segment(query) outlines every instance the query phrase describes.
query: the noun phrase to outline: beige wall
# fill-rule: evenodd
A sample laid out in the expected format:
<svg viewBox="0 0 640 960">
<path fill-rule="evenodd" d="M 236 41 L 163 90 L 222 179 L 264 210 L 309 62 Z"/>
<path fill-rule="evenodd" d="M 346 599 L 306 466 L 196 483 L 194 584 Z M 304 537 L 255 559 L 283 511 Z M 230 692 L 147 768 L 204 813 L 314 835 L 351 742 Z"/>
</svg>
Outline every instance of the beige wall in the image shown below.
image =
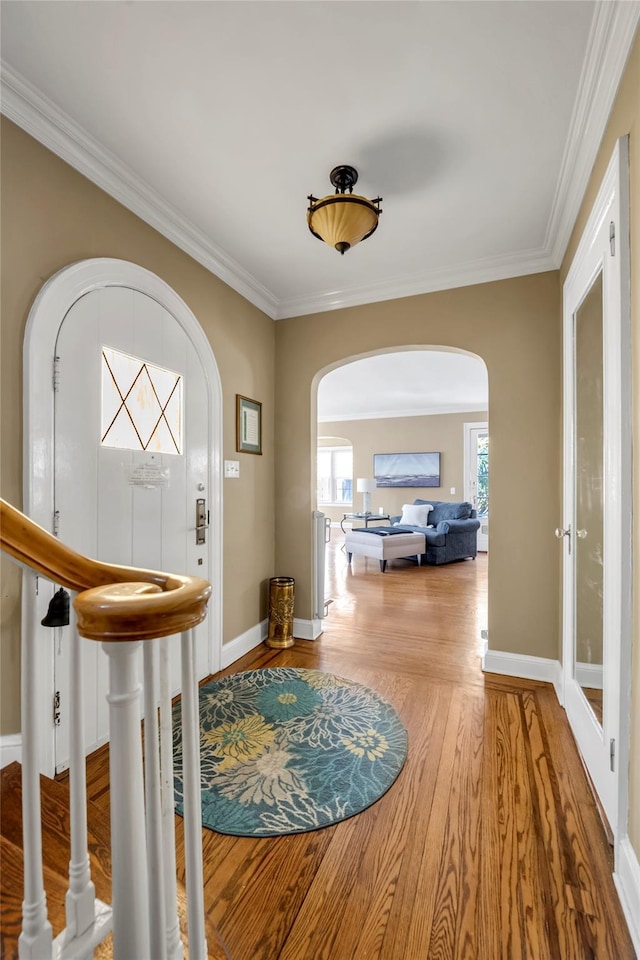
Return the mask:
<svg viewBox="0 0 640 960">
<path fill-rule="evenodd" d="M 14 125 L 2 119 L 2 195 L 1 395 L 0 432 L 2 457 L 0 479 L 0 495 L 20 508 L 22 501 L 22 347 L 25 324 L 33 299 L 44 282 L 62 267 L 84 258 L 108 256 L 132 261 L 156 273 L 184 299 L 202 325 L 212 345 L 221 376 L 223 392 L 223 457 L 240 460 L 240 480 L 224 480 L 224 640 L 228 642 L 266 617 L 267 579 L 274 575 L 274 323 L 233 290 Z M 5 734 L 19 730 L 19 654 L 20 614 L 19 573 L 8 561 L 2 560 L 0 731 Z M 235 453 L 235 397 L 236 392 L 263 402 L 263 456 Z"/>
<path fill-rule="evenodd" d="M 241 479 L 225 482 L 224 634 L 227 641 L 265 616 L 266 578 L 282 570 L 297 577 L 297 616 L 311 615 L 311 512 L 314 497 L 312 463 L 316 442 L 316 391 L 318 375 L 337 365 L 373 352 L 416 346 L 446 346 L 471 351 L 487 362 L 490 389 L 492 546 L 489 562 L 489 645 L 495 649 L 555 658 L 560 654 L 560 551 L 552 535 L 561 518 L 561 287 L 617 137 L 630 133 L 633 363 L 634 384 L 634 542 L 636 555 L 640 544 L 640 283 L 638 274 L 640 221 L 640 40 L 636 41 L 561 271 L 468 287 L 272 323 L 266 317 L 170 243 L 7 121 L 2 121 L 2 348 L 0 492 L 13 503 L 21 505 L 21 383 L 22 337 L 29 308 L 41 284 L 65 264 L 90 256 L 114 256 L 135 261 L 158 274 L 184 298 L 208 334 L 221 372 L 224 396 L 224 456 L 241 460 Z M 14 568 L 2 566 L 0 732 L 9 733 L 18 728 L 19 580 Z M 630 837 L 640 856 L 640 629 L 640 590 L 637 573 L 634 580 Z M 235 455 L 235 392 L 263 402 L 263 457 Z M 274 451 L 276 456 L 275 500 L 277 547 L 274 566 Z"/>
<path fill-rule="evenodd" d="M 492 523 L 489 584 L 489 645 L 494 649 L 554 658 L 559 657 L 560 552 L 553 533 L 560 519 L 561 373 L 560 289 L 556 272 L 478 285 L 281 321 L 276 324 L 276 520 L 278 535 L 276 558 L 278 569 L 296 577 L 297 616 L 311 616 L 311 513 L 315 496 L 316 402 L 317 382 L 330 368 L 371 353 L 421 346 L 438 346 L 464 350 L 480 356 L 487 365 L 489 385 L 489 419 L 491 426 L 491 509 Z"/>
<path fill-rule="evenodd" d="M 638 570 L 638 558 L 640 547 L 640 254 L 640 33 L 636 39 L 593 170 L 583 204 L 572 235 L 561 269 L 561 280 L 565 279 L 612 153 L 616 140 L 621 136 L 629 134 L 630 193 L 632 376 L 634 387 L 633 412 L 633 553 L 635 557 L 633 583 L 632 671 L 631 682 L 632 692 L 629 835 L 636 854 L 640 860 L 640 578 Z"/>
<path fill-rule="evenodd" d="M 439 488 L 379 488 L 371 495 L 372 511 L 377 512 L 380 507 L 392 515 L 401 513 L 403 503 L 413 503 L 414 498 L 444 500 L 464 500 L 463 462 L 464 458 L 464 422 L 486 421 L 489 415 L 485 412 L 329 422 L 318 423 L 319 445 L 321 436 L 343 436 L 353 445 L 354 508 L 321 506 L 322 511 L 334 521 L 340 521 L 347 510 L 359 511 L 362 506 L 362 494 L 355 493 L 355 477 L 373 477 L 373 454 L 378 453 L 425 452 L 441 452 L 441 480 Z M 452 487 L 456 488 L 455 495 L 449 494 Z"/>
</svg>

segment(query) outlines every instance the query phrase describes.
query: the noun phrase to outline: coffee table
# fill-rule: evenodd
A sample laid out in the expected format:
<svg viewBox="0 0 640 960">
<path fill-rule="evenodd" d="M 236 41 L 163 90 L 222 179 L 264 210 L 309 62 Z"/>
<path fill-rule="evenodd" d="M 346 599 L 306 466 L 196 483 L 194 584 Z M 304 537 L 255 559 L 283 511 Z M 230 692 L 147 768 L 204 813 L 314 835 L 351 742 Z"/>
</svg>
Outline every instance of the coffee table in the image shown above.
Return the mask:
<svg viewBox="0 0 640 960">
<path fill-rule="evenodd" d="M 346 533 L 344 526 L 344 522 L 347 520 L 360 520 L 364 521 L 365 529 L 374 521 L 390 521 L 390 515 L 386 513 L 380 514 L 370 513 L 366 514 L 362 513 L 345 513 L 340 523 L 341 528 L 343 533 Z"/>
</svg>

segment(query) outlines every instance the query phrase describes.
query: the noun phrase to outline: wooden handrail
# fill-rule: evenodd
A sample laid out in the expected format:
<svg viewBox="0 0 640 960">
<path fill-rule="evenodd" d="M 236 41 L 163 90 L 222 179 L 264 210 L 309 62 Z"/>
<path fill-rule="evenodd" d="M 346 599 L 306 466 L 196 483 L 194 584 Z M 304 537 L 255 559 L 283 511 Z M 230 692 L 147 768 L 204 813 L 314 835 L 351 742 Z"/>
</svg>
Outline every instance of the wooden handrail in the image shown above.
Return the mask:
<svg viewBox="0 0 640 960">
<path fill-rule="evenodd" d="M 41 813 L 37 744 L 35 663 L 40 634 L 28 628 L 23 635 L 21 674 L 21 701 L 24 879 L 23 920 L 19 952 L 22 957 L 59 956 L 58 944 L 68 957 L 87 957 L 113 926 L 113 954 L 117 958 L 167 956 L 166 945 L 172 944 L 172 956 L 183 956 L 177 926 L 175 895 L 163 877 L 165 860 L 174 873 L 164 845 L 175 845 L 173 793 L 163 796 L 158 751 L 164 751 L 167 782 L 173 785 L 168 641 L 159 639 L 180 633 L 186 872 L 189 901 L 188 926 L 193 960 L 204 960 L 207 948 L 204 927 L 198 699 L 198 685 L 195 664 L 196 637 L 192 628 L 204 620 L 212 586 L 203 579 L 104 563 L 87 558 L 73 550 L 0 498 L 0 548 L 21 565 L 75 593 L 76 629 L 70 630 L 70 738 L 71 856 L 65 905 L 67 925 L 55 942 L 47 913 L 43 871 Z M 78 636 L 102 642 L 108 665 L 111 813 L 112 909 L 96 900 L 89 868 L 86 811 L 85 754 L 82 693 L 82 647 Z M 140 736 L 141 707 L 145 712 L 145 762 Z M 155 641 L 144 644 L 142 684 L 137 661 L 142 641 Z M 157 714 L 158 701 L 163 719 L 160 737 Z M 159 691 L 156 668 L 162 677 Z M 165 651 L 159 665 L 160 647 Z"/>
<path fill-rule="evenodd" d="M 110 564 L 88 558 L 68 547 L 6 501 L 0 498 L 0 547 L 17 562 L 34 570 L 51 581 L 79 594 L 74 601 L 79 635 L 90 639 L 104 641 L 123 641 L 167 636 L 187 630 L 204 620 L 212 586 L 204 579 Z"/>
</svg>

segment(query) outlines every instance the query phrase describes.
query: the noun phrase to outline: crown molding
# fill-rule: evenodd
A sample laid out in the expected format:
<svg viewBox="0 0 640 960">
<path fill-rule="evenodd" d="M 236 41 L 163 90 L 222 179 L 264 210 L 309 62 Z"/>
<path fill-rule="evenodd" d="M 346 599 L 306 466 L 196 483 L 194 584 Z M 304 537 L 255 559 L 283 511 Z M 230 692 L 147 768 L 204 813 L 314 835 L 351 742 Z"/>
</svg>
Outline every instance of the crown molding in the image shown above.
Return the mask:
<svg viewBox="0 0 640 960">
<path fill-rule="evenodd" d="M 556 267 L 560 267 L 587 188 L 588 183 L 640 20 L 640 2 L 633 0 L 615 2 L 600 0 L 595 10 L 588 44 L 547 230 L 545 245 Z"/>
<path fill-rule="evenodd" d="M 436 269 L 412 278 L 401 278 L 351 289 L 279 301 L 276 320 L 386 300 L 559 269 L 584 197 L 591 173 L 640 20 L 640 0 L 599 0 L 596 7 L 544 243 L 541 249 L 481 260 L 451 268 Z"/>
<path fill-rule="evenodd" d="M 554 270 L 560 266 L 575 223 L 640 18 L 640 0 L 599 0 L 596 6 L 585 59 L 543 247 L 427 271 L 417 275 L 306 296 L 279 300 L 272 292 L 212 242 L 210 238 L 53 103 L 5 63 L 1 63 L 0 108 L 2 113 L 273 319 L 289 318 Z"/>
<path fill-rule="evenodd" d="M 488 408 L 488 399 L 482 403 L 464 403 L 435 406 L 421 408 L 413 407 L 407 409 L 390 411 L 385 410 L 361 412 L 341 413 L 333 416 L 329 415 L 325 416 L 318 414 L 317 421 L 321 423 L 401 418 L 455 414 L 486 412 Z"/>
<path fill-rule="evenodd" d="M 348 307 L 401 298 L 476 284 L 501 280 L 558 269 L 545 250 L 533 250 L 486 258 L 453 267 L 436 268 L 412 277 L 404 277 L 371 283 L 349 289 L 320 293 L 307 297 L 286 299 L 279 302 L 276 316 L 277 320 Z"/>
<path fill-rule="evenodd" d="M 204 233 L 148 185 L 130 168 L 104 147 L 51 101 L 6 64 L 1 62 L 0 109 L 3 114 L 83 175 L 131 211 L 274 320 L 276 312 L 276 297 L 235 261 L 214 244 Z"/>
</svg>

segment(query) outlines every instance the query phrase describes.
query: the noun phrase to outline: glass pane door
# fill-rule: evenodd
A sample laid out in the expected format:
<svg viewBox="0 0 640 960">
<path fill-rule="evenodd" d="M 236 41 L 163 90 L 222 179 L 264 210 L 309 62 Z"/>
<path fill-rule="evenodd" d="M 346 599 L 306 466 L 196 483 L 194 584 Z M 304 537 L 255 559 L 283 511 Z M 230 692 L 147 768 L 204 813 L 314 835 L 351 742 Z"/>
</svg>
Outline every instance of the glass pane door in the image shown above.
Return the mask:
<svg viewBox="0 0 640 960">
<path fill-rule="evenodd" d="M 489 516 L 489 436 L 487 423 L 465 424 L 466 446 L 466 461 L 467 467 L 465 481 L 465 498 L 471 502 L 476 510 L 481 523 L 477 538 L 477 546 L 479 551 L 488 552 Z"/>
<path fill-rule="evenodd" d="M 602 725 L 603 671 L 604 504 L 603 329 L 603 281 L 600 272 L 575 315 L 575 449 L 574 628 L 575 679 L 579 683 L 598 722 Z"/>
</svg>

